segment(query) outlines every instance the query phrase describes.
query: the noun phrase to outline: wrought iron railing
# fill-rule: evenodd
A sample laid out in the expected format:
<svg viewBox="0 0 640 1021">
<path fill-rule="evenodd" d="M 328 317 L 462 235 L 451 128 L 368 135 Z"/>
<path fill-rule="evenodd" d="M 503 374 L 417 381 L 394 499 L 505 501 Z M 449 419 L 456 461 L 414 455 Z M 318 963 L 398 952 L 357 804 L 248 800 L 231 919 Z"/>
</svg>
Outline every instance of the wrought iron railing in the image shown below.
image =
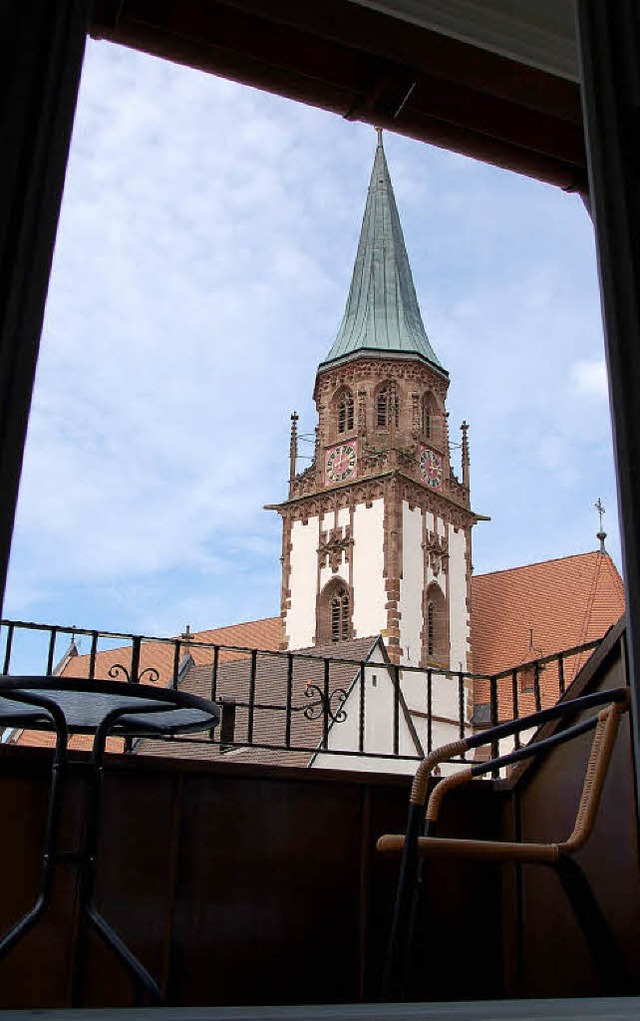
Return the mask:
<svg viewBox="0 0 640 1021">
<path fill-rule="evenodd" d="M 161 686 L 180 687 L 219 702 L 222 710 L 220 726 L 206 736 L 164 739 L 163 754 L 171 754 L 165 741 L 175 743 L 174 754 L 214 757 L 244 750 L 244 760 L 329 765 L 332 759 L 402 760 L 408 767 L 433 748 L 503 720 L 519 717 L 555 703 L 573 680 L 599 642 L 595 640 L 491 675 L 391 664 L 378 642 L 364 659 L 336 657 L 312 651 L 286 653 L 208 643 L 188 634 L 173 639 L 2 619 L 0 623 L 0 663 L 4 674 L 57 674 L 92 679 L 96 677 Z M 126 745 L 126 751 L 157 752 L 160 739 Z"/>
</svg>

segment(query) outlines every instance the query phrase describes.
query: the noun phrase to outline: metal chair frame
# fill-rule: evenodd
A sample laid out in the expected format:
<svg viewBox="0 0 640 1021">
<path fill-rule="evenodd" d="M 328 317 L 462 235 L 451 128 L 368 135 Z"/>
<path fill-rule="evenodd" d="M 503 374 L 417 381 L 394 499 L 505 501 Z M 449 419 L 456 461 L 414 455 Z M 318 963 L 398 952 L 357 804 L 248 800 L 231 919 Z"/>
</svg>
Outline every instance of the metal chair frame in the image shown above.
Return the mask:
<svg viewBox="0 0 640 1021">
<path fill-rule="evenodd" d="M 573 857 L 585 844 L 592 831 L 621 716 L 630 708 L 628 688 L 617 688 L 580 697 L 513 721 L 509 721 L 435 750 L 420 763 L 411 788 L 406 834 L 381 836 L 376 848 L 383 853 L 401 853 L 400 874 L 383 977 L 382 1000 L 403 999 L 409 968 L 425 858 L 446 857 L 519 864 L 542 864 L 555 868 L 607 987 L 615 993 L 627 992 L 632 985 L 609 930 L 585 877 Z M 594 736 L 573 830 L 565 841 L 546 843 L 494 841 L 444 838 L 437 835 L 438 817 L 443 798 L 448 791 L 473 779 L 539 755 L 592 730 Z M 502 756 L 464 766 L 461 770 L 441 779 L 427 798 L 429 778 L 436 765 L 468 751 L 536 727 L 604 705 L 603 709 L 596 715 Z"/>
</svg>

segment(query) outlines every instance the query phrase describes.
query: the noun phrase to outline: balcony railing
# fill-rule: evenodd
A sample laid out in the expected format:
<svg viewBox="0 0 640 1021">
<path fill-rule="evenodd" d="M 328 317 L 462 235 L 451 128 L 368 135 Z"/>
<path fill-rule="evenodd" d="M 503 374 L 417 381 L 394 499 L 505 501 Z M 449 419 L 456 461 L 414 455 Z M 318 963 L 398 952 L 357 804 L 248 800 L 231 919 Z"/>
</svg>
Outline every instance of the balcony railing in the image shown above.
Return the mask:
<svg viewBox="0 0 640 1021">
<path fill-rule="evenodd" d="M 4 674 L 54 674 L 92 679 L 96 677 L 184 689 L 219 702 L 222 708 L 221 725 L 209 735 L 129 743 L 124 750 L 207 758 L 238 753 L 243 760 L 298 765 L 370 767 L 379 759 L 379 768 L 413 769 L 413 764 L 432 749 L 505 719 L 515 718 L 554 703 L 563 694 L 600 642 L 593 641 L 489 675 L 391 664 L 378 641 L 359 658 L 332 657 L 330 648 L 286 653 L 201 642 L 188 633 L 178 638 L 162 638 L 2 619 L 0 623 L 0 664 Z"/>
</svg>

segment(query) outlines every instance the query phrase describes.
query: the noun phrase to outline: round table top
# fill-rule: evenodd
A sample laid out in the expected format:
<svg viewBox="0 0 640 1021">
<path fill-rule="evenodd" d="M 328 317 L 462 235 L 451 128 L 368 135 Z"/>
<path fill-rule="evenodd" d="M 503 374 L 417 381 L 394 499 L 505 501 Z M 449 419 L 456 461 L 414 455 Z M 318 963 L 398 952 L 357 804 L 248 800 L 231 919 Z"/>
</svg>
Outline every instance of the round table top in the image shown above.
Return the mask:
<svg viewBox="0 0 640 1021">
<path fill-rule="evenodd" d="M 48 676 L 9 676 L 0 677 L 0 726 L 23 726 L 39 729 L 52 729 L 52 719 L 44 707 L 47 700 L 54 703 L 61 709 L 71 732 L 94 733 L 108 714 L 115 710 L 126 709 L 126 714 L 118 718 L 110 729 L 111 733 L 138 737 L 178 734 L 215 727 L 219 721 L 220 711 L 215 703 L 191 694 L 170 689 L 116 681 L 79 679 Z M 17 700 L 18 694 L 39 704 L 31 704 Z"/>
</svg>

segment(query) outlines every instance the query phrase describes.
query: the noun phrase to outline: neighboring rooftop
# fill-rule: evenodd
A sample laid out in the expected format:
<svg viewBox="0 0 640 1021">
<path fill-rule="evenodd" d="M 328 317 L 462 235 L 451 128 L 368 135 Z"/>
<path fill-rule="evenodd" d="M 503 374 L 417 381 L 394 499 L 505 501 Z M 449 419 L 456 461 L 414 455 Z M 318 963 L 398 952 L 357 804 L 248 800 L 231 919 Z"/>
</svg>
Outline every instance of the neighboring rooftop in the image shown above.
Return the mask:
<svg viewBox="0 0 640 1021">
<path fill-rule="evenodd" d="M 186 634 L 183 638 L 181 649 L 181 663 L 187 667 L 207 665 L 207 672 L 210 678 L 215 645 L 223 646 L 219 652 L 219 664 L 243 657 L 242 653 L 233 651 L 229 646 L 245 649 L 258 649 L 276 652 L 279 647 L 281 621 L 279 616 Z M 173 641 L 152 640 L 142 641 L 138 677 L 144 683 L 156 683 L 160 686 L 167 686 L 173 677 L 175 648 Z M 95 676 L 125 681 L 130 671 L 132 648 L 121 644 L 118 648 L 98 650 L 95 661 Z M 79 652 L 74 641 L 63 657 L 57 671 L 60 676 L 84 678 L 89 676 L 90 656 Z M 53 732 L 22 730 L 15 740 L 22 746 L 42 746 L 53 747 L 55 740 Z M 93 742 L 92 736 L 73 735 L 69 747 L 73 750 L 90 750 Z M 121 738 L 109 738 L 109 750 L 121 750 L 122 742 Z"/>
<path fill-rule="evenodd" d="M 182 657 L 189 655 L 195 665 L 211 664 L 213 656 L 213 645 L 225 646 L 220 651 L 220 663 L 236 658 L 242 654 L 234 652 L 232 648 L 277 651 L 279 647 L 281 621 L 279 616 L 186 634 L 180 637 Z M 174 639 L 165 641 L 157 640 L 145 640 L 142 644 L 140 653 L 139 676 L 147 671 L 158 671 L 160 683 L 167 684 L 172 676 L 174 667 Z M 98 651 L 96 659 L 96 676 L 106 677 L 119 666 L 129 670 L 131 646 L 121 646 L 114 649 Z M 59 674 L 68 677 L 88 677 L 89 655 L 70 655 Z M 124 673 L 114 679 L 125 679 Z M 141 680 L 152 680 L 149 674 Z"/>
<path fill-rule="evenodd" d="M 172 742 L 170 749 L 166 742 L 141 741 L 139 753 L 208 760 L 223 757 L 234 761 L 287 766 L 307 766 L 323 737 L 323 718 L 319 706 L 319 695 L 324 683 L 324 657 L 331 657 L 329 681 L 331 692 L 341 688 L 347 693 L 359 673 L 359 663 L 366 660 L 380 639 L 374 636 L 298 650 L 292 664 L 290 732 L 289 739 L 290 748 L 286 749 L 288 662 L 287 655 L 257 654 L 255 677 L 255 703 L 252 721 L 253 742 L 271 745 L 275 748 L 240 747 L 248 735 L 248 712 L 246 704 L 250 687 L 251 657 L 220 662 L 217 676 L 216 699 L 234 699 L 237 703 L 235 719 L 235 741 L 239 747 L 202 743 L 202 734 L 180 742 Z M 206 698 L 211 697 L 211 664 L 188 667 L 180 683 L 180 690 Z M 296 747 L 310 749 L 306 751 L 295 751 Z M 216 740 L 224 736 L 216 732 Z"/>
<path fill-rule="evenodd" d="M 377 145 L 352 280 L 345 312 L 336 340 L 322 365 L 359 354 L 417 356 L 423 358 L 440 372 L 446 375 L 429 342 L 422 319 L 380 133 Z"/>
<path fill-rule="evenodd" d="M 599 551 L 575 555 L 472 577 L 471 641 L 474 672 L 491 675 L 539 657 L 549 655 L 600 638 L 624 614 L 625 602 L 622 580 L 609 555 Z"/>
</svg>

